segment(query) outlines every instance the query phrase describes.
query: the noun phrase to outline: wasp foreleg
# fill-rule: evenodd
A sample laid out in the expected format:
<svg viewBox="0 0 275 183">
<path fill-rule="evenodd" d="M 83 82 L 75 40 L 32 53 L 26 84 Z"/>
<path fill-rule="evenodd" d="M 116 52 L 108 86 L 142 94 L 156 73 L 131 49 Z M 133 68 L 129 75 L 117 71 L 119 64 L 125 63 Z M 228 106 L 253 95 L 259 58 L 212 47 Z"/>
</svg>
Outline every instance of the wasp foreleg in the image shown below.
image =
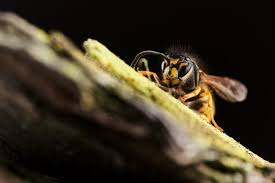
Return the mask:
<svg viewBox="0 0 275 183">
<path fill-rule="evenodd" d="M 136 71 L 146 77 L 148 77 L 152 76 L 157 84 L 160 85 L 160 80 L 156 73 L 149 71 Z"/>
<path fill-rule="evenodd" d="M 196 96 L 201 92 L 201 88 L 199 85 L 196 89 L 189 93 L 184 95 L 179 98 L 181 102 L 184 102 L 182 103 L 187 102 L 185 101 Z"/>
</svg>

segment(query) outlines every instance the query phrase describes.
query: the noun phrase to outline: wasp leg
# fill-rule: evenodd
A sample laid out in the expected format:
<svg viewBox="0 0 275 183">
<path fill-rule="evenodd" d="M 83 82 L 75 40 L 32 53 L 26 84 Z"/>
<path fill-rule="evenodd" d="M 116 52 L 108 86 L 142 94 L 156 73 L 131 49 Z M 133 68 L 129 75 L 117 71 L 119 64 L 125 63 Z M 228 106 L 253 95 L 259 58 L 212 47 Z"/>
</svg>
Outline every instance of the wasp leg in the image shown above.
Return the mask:
<svg viewBox="0 0 275 183">
<path fill-rule="evenodd" d="M 148 77 L 152 76 L 156 82 L 158 84 L 156 85 L 161 85 L 159 81 L 160 81 L 160 80 L 156 73 L 149 71 L 136 71 L 139 73 L 143 75 L 144 76 L 148 76 Z"/>
<path fill-rule="evenodd" d="M 220 131 L 223 132 L 224 130 L 219 126 L 218 125 L 215 121 L 214 119 L 211 119 L 210 123 L 216 128 Z M 200 118 L 202 118 L 209 122 L 209 118 L 204 114 L 199 115 L 202 117 Z"/>
<path fill-rule="evenodd" d="M 215 121 L 213 117 L 211 120 L 211 124 L 215 127 L 222 132 L 225 131 L 219 126 L 218 125 Z"/>
<path fill-rule="evenodd" d="M 179 98 L 182 103 L 183 101 L 183 103 L 187 100 L 196 96 L 201 92 L 201 88 L 199 85 L 196 89 L 189 93 L 184 95 L 183 96 Z"/>
<path fill-rule="evenodd" d="M 206 92 L 206 93 L 208 96 L 208 105 L 209 111 L 208 115 L 209 114 L 208 118 L 213 126 L 220 130 L 221 132 L 225 131 L 219 126 L 218 125 L 214 119 L 215 107 L 214 103 L 213 98 L 209 91 Z"/>
<path fill-rule="evenodd" d="M 213 99 L 211 94 L 209 90 L 208 92 L 208 89 L 203 88 L 197 97 L 190 101 L 185 102 L 186 105 L 199 113 L 201 117 L 210 123 L 216 128 L 222 132 L 223 132 L 223 129 L 217 125 L 217 124 L 214 119 L 215 108 Z"/>
</svg>

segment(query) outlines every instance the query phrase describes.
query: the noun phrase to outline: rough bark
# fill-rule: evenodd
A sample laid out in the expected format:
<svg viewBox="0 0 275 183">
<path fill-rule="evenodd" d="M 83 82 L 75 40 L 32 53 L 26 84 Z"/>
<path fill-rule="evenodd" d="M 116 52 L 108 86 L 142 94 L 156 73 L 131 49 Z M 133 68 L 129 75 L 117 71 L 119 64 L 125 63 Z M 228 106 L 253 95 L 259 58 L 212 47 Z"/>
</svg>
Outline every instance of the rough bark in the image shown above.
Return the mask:
<svg viewBox="0 0 275 183">
<path fill-rule="evenodd" d="M 274 165 L 262 159 L 223 133 L 214 128 L 189 109 L 147 80 L 139 75 L 101 44 L 93 40 L 86 41 L 84 45 L 86 51 L 86 55 L 75 47 L 67 38 L 60 33 L 47 33 L 31 25 L 22 19 L 10 13 L 0 13 L 0 20 L 0 182 L 81 182 L 81 180 L 102 181 L 110 178 L 122 181 L 147 181 L 152 180 L 177 182 L 271 182 L 275 180 L 275 170 Z M 16 181 L 1 178 L 8 174 L 15 176 Z"/>
</svg>

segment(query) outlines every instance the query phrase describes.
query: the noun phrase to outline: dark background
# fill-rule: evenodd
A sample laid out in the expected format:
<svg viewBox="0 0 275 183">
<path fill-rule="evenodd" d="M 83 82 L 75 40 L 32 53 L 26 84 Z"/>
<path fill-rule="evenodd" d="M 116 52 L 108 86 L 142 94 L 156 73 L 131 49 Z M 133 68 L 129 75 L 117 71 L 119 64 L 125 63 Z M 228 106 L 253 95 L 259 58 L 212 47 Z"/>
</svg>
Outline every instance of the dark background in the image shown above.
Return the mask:
<svg viewBox="0 0 275 183">
<path fill-rule="evenodd" d="M 47 30 L 60 30 L 70 37 L 79 45 L 88 38 L 94 38 L 103 43 L 114 52 L 129 63 L 139 51 L 149 49 L 161 51 L 173 44 L 190 45 L 205 61 L 210 74 L 230 76 L 240 80 L 247 85 L 249 91 L 248 98 L 245 102 L 234 104 L 228 103 L 217 98 L 217 110 L 216 121 L 228 134 L 257 154 L 270 161 L 275 161 L 275 146 L 273 141 L 275 140 L 274 99 L 273 94 L 274 90 L 272 50 L 271 46 L 272 34 L 272 16 L 271 2 L 263 1 L 259 3 L 249 2 L 231 2 L 227 4 L 222 4 L 218 2 L 197 2 L 183 1 L 175 2 L 171 1 L 155 2 L 150 1 L 122 2 L 114 1 L 110 2 L 76 1 L 22 1 L 0 0 L 0 10 L 13 11 L 37 26 Z"/>
</svg>

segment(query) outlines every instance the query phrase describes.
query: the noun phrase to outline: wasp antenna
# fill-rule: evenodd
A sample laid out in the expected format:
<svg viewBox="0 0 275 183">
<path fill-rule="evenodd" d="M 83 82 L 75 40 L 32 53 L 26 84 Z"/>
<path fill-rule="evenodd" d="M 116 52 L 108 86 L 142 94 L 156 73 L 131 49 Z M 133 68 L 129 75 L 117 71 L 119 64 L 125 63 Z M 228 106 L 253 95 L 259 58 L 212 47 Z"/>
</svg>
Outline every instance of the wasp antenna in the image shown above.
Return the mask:
<svg viewBox="0 0 275 183">
<path fill-rule="evenodd" d="M 162 56 L 164 59 L 169 60 L 169 59 L 165 54 L 158 52 L 150 50 L 145 50 L 147 51 L 143 51 L 137 54 L 132 62 L 130 66 L 134 68 L 135 68 L 137 64 L 140 59 L 141 58 L 145 56 L 151 55 L 155 55 Z"/>
</svg>

